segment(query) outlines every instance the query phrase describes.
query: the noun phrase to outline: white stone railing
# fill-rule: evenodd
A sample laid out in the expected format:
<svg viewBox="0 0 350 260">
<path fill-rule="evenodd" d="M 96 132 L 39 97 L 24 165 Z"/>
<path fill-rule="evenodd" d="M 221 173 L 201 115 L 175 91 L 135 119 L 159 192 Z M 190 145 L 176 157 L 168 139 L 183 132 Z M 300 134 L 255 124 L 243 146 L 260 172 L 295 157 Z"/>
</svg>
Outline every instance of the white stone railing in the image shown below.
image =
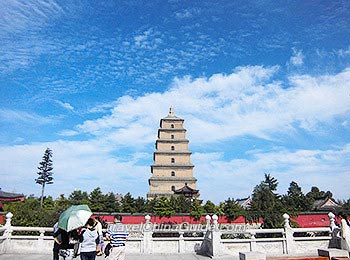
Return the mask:
<svg viewBox="0 0 350 260">
<path fill-rule="evenodd" d="M 243 229 L 241 225 L 236 228 L 237 226 L 226 224 L 219 224 L 217 215 L 206 216 L 206 224 L 188 226 L 188 229 L 180 229 L 185 226 L 183 224 L 172 230 L 166 229 L 162 231 L 162 226 L 150 222 L 150 216 L 145 216 L 146 223 L 137 225 L 127 225 L 130 234 L 127 244 L 127 253 L 142 253 L 146 254 L 159 253 L 167 254 L 186 253 L 200 253 L 214 256 L 227 255 L 237 255 L 241 252 L 258 251 L 271 255 L 288 255 L 317 253 L 317 249 L 322 248 L 327 248 L 332 237 L 331 234 L 336 235 L 333 231 L 337 228 L 334 222 L 334 215 L 330 213 L 330 227 L 320 228 L 291 228 L 289 222 L 289 216 L 285 213 L 283 216 L 285 220 L 284 228 L 270 229 L 255 229 L 250 226 L 244 226 L 248 229 Z M 53 228 L 29 227 L 19 227 L 11 225 L 12 213 L 6 214 L 6 224 L 0 228 L 0 253 L 16 253 L 20 252 L 48 254 L 52 252 L 53 241 L 52 234 Z M 156 234 L 169 234 L 169 232 L 177 235 L 174 237 L 156 236 Z M 39 235 L 18 235 L 22 232 L 35 232 Z M 187 234 L 194 234 L 199 236 L 187 236 Z M 323 236 L 319 236 L 320 232 Z"/>
</svg>

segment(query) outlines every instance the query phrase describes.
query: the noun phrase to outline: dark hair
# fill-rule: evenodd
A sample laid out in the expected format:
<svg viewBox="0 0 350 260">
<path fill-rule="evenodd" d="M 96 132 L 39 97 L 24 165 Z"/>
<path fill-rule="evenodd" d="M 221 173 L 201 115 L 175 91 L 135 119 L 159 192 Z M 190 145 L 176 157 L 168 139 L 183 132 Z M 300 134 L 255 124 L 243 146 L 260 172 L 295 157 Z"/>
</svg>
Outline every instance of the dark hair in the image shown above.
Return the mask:
<svg viewBox="0 0 350 260">
<path fill-rule="evenodd" d="M 92 227 L 94 226 L 95 222 L 93 218 L 89 218 L 86 224 Z"/>
<path fill-rule="evenodd" d="M 122 221 L 122 216 L 118 214 L 116 214 L 115 216 L 114 214 L 114 219 L 116 219 L 120 221 Z"/>
</svg>

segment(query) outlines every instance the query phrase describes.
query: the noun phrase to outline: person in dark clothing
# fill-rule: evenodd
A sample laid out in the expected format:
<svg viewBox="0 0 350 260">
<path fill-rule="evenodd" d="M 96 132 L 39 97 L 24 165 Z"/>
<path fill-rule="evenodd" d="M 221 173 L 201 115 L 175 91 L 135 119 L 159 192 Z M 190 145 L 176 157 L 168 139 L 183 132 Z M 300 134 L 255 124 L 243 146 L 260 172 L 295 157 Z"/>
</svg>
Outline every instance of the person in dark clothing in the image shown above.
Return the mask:
<svg viewBox="0 0 350 260">
<path fill-rule="evenodd" d="M 60 241 L 60 237 L 59 239 L 56 234 L 56 237 L 55 235 L 58 230 L 58 223 L 56 223 L 53 228 L 54 234 L 54 238 L 53 255 L 53 260 L 59 260 L 59 255 L 60 243 L 57 241 Z"/>
<path fill-rule="evenodd" d="M 54 238 L 55 242 L 59 245 L 59 260 L 71 260 L 76 257 L 77 251 L 77 245 L 79 245 L 78 241 L 79 237 L 77 229 L 69 232 L 66 232 L 65 230 L 58 228 L 58 229 L 54 234 Z"/>
</svg>

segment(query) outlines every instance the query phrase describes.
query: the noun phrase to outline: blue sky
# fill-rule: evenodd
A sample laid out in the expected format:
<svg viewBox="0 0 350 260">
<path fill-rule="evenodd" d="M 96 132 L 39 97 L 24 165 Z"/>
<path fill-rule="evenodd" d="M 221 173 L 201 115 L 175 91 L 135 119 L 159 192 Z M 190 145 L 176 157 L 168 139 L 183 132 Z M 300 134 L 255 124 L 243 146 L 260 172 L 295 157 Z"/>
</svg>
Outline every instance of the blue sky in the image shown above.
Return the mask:
<svg viewBox="0 0 350 260">
<path fill-rule="evenodd" d="M 239 198 L 248 196 L 267 172 L 279 180 L 279 193 L 285 194 L 291 181 L 296 181 L 306 194 L 312 186 L 332 191 L 336 199 L 348 199 L 350 195 L 348 185 L 350 178 L 350 1 L 133 1 L 54 1 L 14 0 L 0 2 L 0 174 L 2 190 L 19 193 L 40 195 L 40 186 L 35 183 L 37 167 L 47 146 L 53 150 L 54 184 L 46 187 L 46 194 L 56 197 L 62 193 L 69 195 L 75 188 L 87 191 L 100 187 L 105 192 L 125 193 L 130 191 L 134 196 L 145 196 L 148 191 L 148 184 L 159 120 L 167 115 L 170 106 L 174 106 L 176 114 L 184 119 L 195 171 L 202 199 L 218 202 L 230 197 Z"/>
</svg>

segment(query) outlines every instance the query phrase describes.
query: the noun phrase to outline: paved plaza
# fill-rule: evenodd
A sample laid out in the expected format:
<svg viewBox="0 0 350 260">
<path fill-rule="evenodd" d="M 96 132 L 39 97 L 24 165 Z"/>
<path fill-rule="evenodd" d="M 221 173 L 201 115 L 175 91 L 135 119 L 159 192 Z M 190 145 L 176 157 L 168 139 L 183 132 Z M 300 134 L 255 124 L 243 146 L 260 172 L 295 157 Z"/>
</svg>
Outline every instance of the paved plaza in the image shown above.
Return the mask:
<svg viewBox="0 0 350 260">
<path fill-rule="evenodd" d="M 170 255 L 164 254 L 128 254 L 130 255 L 126 255 L 126 260 L 210 260 L 211 258 L 194 254 L 174 254 Z M 0 256 L 0 260 L 52 260 L 52 256 L 50 255 L 23 254 L 3 254 L 1 255 Z M 238 255 L 237 257 L 231 256 L 228 256 L 220 258 L 220 260 L 238 260 Z M 101 257 L 97 257 L 96 260 L 102 260 L 107 258 Z M 77 260 L 80 260 L 80 257 L 78 257 Z"/>
</svg>

